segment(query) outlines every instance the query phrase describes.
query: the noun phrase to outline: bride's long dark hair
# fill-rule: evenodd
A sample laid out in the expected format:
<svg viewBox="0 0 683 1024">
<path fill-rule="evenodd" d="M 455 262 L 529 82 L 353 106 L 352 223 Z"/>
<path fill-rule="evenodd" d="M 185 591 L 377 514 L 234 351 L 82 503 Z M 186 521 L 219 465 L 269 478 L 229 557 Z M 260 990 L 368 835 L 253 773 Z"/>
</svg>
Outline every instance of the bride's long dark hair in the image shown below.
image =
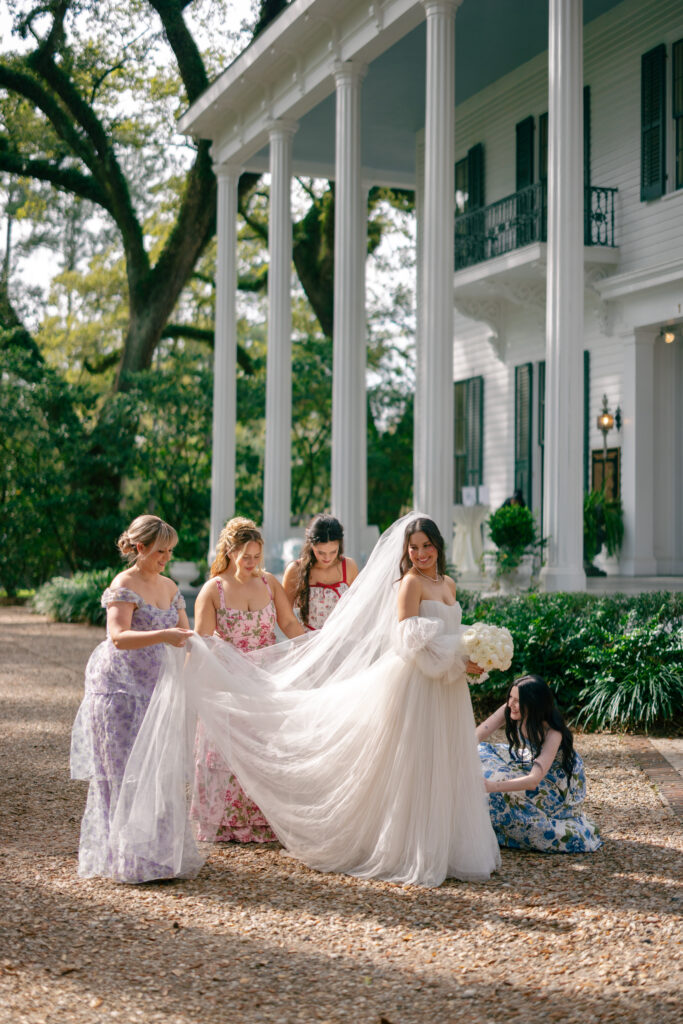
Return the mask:
<svg viewBox="0 0 683 1024">
<path fill-rule="evenodd" d="M 573 772 L 575 758 L 572 734 L 556 704 L 553 693 L 541 675 L 527 674 L 513 681 L 507 693 L 505 709 L 505 730 L 510 753 L 519 753 L 526 745 L 531 749 L 533 759 L 539 755 L 545 736 L 545 725 L 561 733 L 562 739 L 560 746 L 562 757 L 562 767 L 566 775 L 568 786 Z M 511 718 L 508 702 L 511 690 L 515 685 L 518 689 L 521 720 L 517 722 Z M 520 725 L 524 727 L 524 738 L 522 737 Z"/>
<path fill-rule="evenodd" d="M 434 521 L 426 517 L 416 517 L 407 524 L 404 535 L 404 543 L 399 570 L 401 579 L 413 567 L 408 553 L 411 535 L 422 531 L 437 550 L 437 572 L 442 576 L 446 575 L 445 543 L 437 525 Z"/>
</svg>

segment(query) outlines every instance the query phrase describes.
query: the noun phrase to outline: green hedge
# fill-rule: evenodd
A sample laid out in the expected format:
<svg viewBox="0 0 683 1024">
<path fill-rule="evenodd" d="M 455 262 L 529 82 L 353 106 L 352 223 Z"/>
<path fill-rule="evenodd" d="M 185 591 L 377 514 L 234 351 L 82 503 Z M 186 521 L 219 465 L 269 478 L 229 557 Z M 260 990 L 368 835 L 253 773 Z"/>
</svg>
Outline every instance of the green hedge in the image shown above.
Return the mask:
<svg viewBox="0 0 683 1024">
<path fill-rule="evenodd" d="M 554 690 L 558 703 L 569 719 L 587 728 L 653 728 L 680 731 L 683 726 L 683 593 L 656 592 L 633 596 L 623 595 L 599 596 L 582 593 L 526 594 L 492 598 L 461 590 L 459 596 L 465 622 L 483 620 L 509 628 L 515 643 L 515 655 L 510 671 L 492 673 L 492 678 L 471 690 L 480 715 L 498 706 L 513 678 L 532 671 L 545 677 Z"/>
<path fill-rule="evenodd" d="M 71 577 L 55 577 L 44 584 L 36 591 L 32 604 L 34 610 L 56 621 L 71 622 L 83 622 L 95 625 L 104 625 L 106 621 L 106 612 L 100 603 L 102 593 L 120 570 L 109 568 L 76 573 Z"/>
</svg>

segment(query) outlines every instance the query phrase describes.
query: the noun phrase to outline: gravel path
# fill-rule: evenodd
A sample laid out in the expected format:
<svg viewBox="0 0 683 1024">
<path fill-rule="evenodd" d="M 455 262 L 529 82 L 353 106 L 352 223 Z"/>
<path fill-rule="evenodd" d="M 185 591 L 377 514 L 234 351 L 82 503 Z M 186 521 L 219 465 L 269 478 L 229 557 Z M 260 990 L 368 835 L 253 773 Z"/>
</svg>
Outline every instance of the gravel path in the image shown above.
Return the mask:
<svg viewBox="0 0 683 1024">
<path fill-rule="evenodd" d="M 86 784 L 67 781 L 69 729 L 81 695 L 84 664 L 103 631 L 89 627 L 50 623 L 19 608 L 0 608 L 0 792 L 0 1023 L 77 1024 L 108 1021 L 177 1024 L 293 1024 L 300 1021 L 357 1024 L 600 1022 L 667 1024 L 679 1021 L 683 844 L 681 823 L 635 763 L 620 736 L 578 736 L 589 774 L 590 813 L 601 825 L 606 847 L 593 855 L 534 855 L 503 851 L 503 867 L 489 884 L 449 882 L 434 891 L 314 873 L 271 847 L 217 848 L 197 880 L 128 887 L 101 880 L 79 881 L 74 870 Z"/>
</svg>

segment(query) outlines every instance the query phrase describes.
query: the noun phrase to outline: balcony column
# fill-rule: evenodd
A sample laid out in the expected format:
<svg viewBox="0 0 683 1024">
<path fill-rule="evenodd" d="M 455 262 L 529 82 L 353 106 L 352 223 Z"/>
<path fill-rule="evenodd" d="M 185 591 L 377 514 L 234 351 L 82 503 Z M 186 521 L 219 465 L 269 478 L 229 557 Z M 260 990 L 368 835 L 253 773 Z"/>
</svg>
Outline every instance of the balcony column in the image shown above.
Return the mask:
<svg viewBox="0 0 683 1024">
<path fill-rule="evenodd" d="M 453 305 L 454 243 L 454 118 L 455 96 L 455 14 L 461 0 L 423 0 L 426 16 L 426 90 L 424 191 L 422 245 L 420 336 L 421 352 L 417 399 L 419 425 L 415 444 L 415 505 L 435 519 L 448 545 L 452 536 L 453 479 Z"/>
<path fill-rule="evenodd" d="M 415 507 L 419 506 L 417 495 L 420 491 L 420 461 L 417 456 L 423 449 L 422 431 L 421 398 L 424 385 L 422 377 L 422 365 L 423 361 L 422 350 L 423 343 L 422 324 L 422 280 L 424 213 L 424 188 L 425 154 L 424 138 L 420 132 L 416 146 L 416 168 L 415 201 L 416 227 L 416 343 L 414 418 L 414 436 L 413 445 L 414 455 L 413 478 L 413 503 Z"/>
<path fill-rule="evenodd" d="M 654 383 L 654 333 L 638 331 L 623 337 L 622 407 L 623 411 L 621 483 L 625 530 L 619 568 L 626 575 L 657 575 L 657 566 L 654 554 L 654 510 L 653 503 L 656 499 L 654 481 L 655 444 L 654 425 L 655 388 Z"/>
<path fill-rule="evenodd" d="M 264 505 L 263 522 L 267 563 L 274 572 L 282 570 L 282 544 L 290 533 L 291 505 L 291 428 L 292 406 L 291 339 L 291 294 L 292 246 L 291 189 L 292 142 L 297 124 L 277 120 L 269 126 L 270 152 L 270 176 L 268 301 L 269 309 L 266 389 L 266 422 L 264 476 Z"/>
<path fill-rule="evenodd" d="M 360 229 L 362 215 L 368 216 L 363 209 L 363 189 L 361 179 L 361 128 L 360 105 L 361 83 L 366 69 L 349 61 L 335 67 L 336 102 L 335 241 L 333 359 L 332 442 L 331 493 L 333 514 L 341 521 L 345 531 L 345 548 L 352 557 L 360 554 L 362 530 L 367 514 L 363 502 L 366 491 L 361 481 L 366 474 L 365 439 L 363 427 L 365 416 L 359 416 L 360 404 L 365 402 L 365 330 L 361 330 L 361 315 L 364 322 L 364 273 L 367 245 L 365 232 Z"/>
<path fill-rule="evenodd" d="M 544 532 L 549 536 L 546 552 L 547 562 L 540 575 L 546 591 L 574 591 L 586 589 L 583 562 L 583 483 L 582 479 L 583 425 L 579 411 L 582 406 L 582 361 L 584 314 L 583 217 L 583 133 L 582 0 L 549 0 L 549 71 L 548 220 L 547 267 Z"/>
<path fill-rule="evenodd" d="M 217 179 L 217 249 L 214 360 L 211 509 L 209 552 L 209 561 L 213 558 L 220 532 L 227 519 L 234 515 L 235 505 L 236 385 L 237 326 L 236 309 L 237 263 L 237 227 L 238 185 L 241 169 L 232 165 L 218 164 L 213 166 Z"/>
</svg>

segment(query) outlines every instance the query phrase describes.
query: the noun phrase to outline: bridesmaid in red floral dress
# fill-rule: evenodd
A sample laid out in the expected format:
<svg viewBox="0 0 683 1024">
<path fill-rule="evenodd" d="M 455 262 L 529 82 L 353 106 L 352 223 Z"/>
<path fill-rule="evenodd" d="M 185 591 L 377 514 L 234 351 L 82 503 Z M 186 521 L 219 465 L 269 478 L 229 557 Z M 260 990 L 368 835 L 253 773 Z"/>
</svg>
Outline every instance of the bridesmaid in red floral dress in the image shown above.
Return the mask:
<svg viewBox="0 0 683 1024">
<path fill-rule="evenodd" d="M 334 516 L 319 513 L 309 524 L 300 557 L 288 565 L 283 578 L 283 587 L 300 621 L 311 631 L 321 629 L 330 613 L 358 575 L 358 568 L 354 560 L 343 555 L 343 526 Z"/>
<path fill-rule="evenodd" d="M 214 635 L 245 652 L 275 644 L 275 622 L 288 638 L 303 635 L 304 630 L 295 617 L 282 587 L 275 577 L 261 568 L 263 539 L 254 522 L 242 517 L 236 517 L 227 523 L 220 535 L 210 578 L 199 593 L 195 605 L 195 631 L 203 636 Z M 277 839 L 260 810 L 246 794 L 222 757 L 213 749 L 200 728 L 198 735 L 195 775 L 195 797 L 191 811 L 192 818 L 198 822 L 198 838 L 205 841 L 270 842 Z"/>
</svg>

